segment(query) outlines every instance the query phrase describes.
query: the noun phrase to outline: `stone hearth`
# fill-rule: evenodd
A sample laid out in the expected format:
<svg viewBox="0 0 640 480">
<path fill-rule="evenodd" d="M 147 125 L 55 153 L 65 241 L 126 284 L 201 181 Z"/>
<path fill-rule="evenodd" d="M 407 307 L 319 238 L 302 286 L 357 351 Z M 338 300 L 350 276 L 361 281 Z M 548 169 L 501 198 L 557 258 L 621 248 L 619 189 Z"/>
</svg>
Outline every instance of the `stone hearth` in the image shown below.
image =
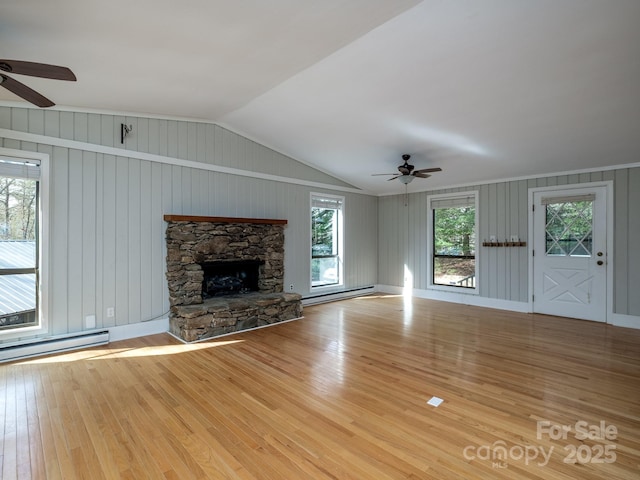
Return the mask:
<svg viewBox="0 0 640 480">
<path fill-rule="evenodd" d="M 301 296 L 295 293 L 283 293 L 284 269 L 284 228 L 287 220 L 282 220 L 164 215 L 168 224 L 166 233 L 167 251 L 167 276 L 170 304 L 170 332 L 188 342 L 301 317 L 302 313 Z M 203 299 L 204 265 L 212 262 L 239 261 L 259 261 L 258 291 Z"/>
</svg>

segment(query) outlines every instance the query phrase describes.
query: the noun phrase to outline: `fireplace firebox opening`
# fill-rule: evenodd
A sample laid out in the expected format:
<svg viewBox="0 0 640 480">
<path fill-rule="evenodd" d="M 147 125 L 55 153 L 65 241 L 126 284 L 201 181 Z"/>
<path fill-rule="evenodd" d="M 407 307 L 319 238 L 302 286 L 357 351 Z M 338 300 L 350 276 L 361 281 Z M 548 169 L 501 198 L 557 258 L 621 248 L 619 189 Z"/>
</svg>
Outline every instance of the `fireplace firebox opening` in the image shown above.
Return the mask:
<svg viewBox="0 0 640 480">
<path fill-rule="evenodd" d="M 228 261 L 220 261 L 208 262 L 201 264 L 204 275 L 202 286 L 202 298 L 204 299 L 226 295 L 239 294 L 259 291 L 260 266 L 266 262 L 259 260 L 230 260 Z"/>
</svg>

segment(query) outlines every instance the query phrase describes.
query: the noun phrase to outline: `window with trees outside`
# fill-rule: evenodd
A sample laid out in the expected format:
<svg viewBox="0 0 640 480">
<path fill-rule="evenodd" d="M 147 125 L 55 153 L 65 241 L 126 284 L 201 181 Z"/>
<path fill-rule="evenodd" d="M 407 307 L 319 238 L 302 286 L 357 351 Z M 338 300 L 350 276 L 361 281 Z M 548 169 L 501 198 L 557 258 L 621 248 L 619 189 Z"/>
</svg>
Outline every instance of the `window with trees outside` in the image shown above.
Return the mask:
<svg viewBox="0 0 640 480">
<path fill-rule="evenodd" d="M 477 200 L 476 192 L 453 196 L 434 196 L 429 198 L 431 216 L 432 244 L 432 258 L 431 285 L 438 286 L 471 289 L 475 290 L 477 286 L 476 278 Z"/>
<path fill-rule="evenodd" d="M 344 198 L 332 196 L 312 194 L 311 199 L 311 288 L 341 285 L 343 281 L 342 268 L 342 246 L 343 212 Z"/>
<path fill-rule="evenodd" d="M 34 326 L 38 324 L 38 239 L 39 223 L 38 212 L 40 167 L 37 161 L 26 162 L 0 157 L 0 332 L 21 327 Z"/>
</svg>

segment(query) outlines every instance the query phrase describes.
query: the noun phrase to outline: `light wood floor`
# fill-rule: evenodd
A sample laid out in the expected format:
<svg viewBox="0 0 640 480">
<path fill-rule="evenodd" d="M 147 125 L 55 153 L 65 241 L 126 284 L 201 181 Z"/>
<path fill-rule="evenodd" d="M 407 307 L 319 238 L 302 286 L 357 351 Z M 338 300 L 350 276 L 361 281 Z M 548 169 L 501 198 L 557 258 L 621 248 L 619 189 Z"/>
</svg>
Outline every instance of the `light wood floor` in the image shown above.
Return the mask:
<svg viewBox="0 0 640 480">
<path fill-rule="evenodd" d="M 640 479 L 640 331 L 575 320 L 505 312 L 418 299 L 406 303 L 401 297 L 369 297 L 305 308 L 305 319 L 198 344 L 182 345 L 166 334 L 114 343 L 107 347 L 0 365 L 0 476 L 4 479 L 283 479 L 445 479 L 450 478 L 525 479 Z M 575 426 L 581 420 L 590 428 L 605 422 L 613 439 L 578 440 Z M 547 421 L 553 434 L 561 424 L 572 427 L 566 439 L 551 439 L 547 429 L 538 436 L 537 421 Z M 434 395 L 445 400 L 437 409 L 426 402 Z M 490 458 L 506 447 L 506 456 Z M 540 449 L 551 456 L 546 464 Z M 564 463 L 573 458 L 583 463 Z"/>
</svg>

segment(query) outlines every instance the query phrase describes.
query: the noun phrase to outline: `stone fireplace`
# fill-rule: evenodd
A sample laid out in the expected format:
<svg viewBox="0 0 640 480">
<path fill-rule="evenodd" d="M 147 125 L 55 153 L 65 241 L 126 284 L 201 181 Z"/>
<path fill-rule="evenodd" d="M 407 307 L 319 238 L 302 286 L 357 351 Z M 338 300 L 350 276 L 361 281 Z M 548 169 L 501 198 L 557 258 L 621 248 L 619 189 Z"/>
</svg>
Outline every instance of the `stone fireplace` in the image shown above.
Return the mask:
<svg viewBox="0 0 640 480">
<path fill-rule="evenodd" d="M 164 215 L 168 224 L 166 232 L 167 252 L 167 277 L 170 305 L 170 332 L 188 342 L 301 317 L 302 313 L 301 296 L 297 293 L 283 293 L 284 271 L 284 229 L 286 220 Z"/>
</svg>

